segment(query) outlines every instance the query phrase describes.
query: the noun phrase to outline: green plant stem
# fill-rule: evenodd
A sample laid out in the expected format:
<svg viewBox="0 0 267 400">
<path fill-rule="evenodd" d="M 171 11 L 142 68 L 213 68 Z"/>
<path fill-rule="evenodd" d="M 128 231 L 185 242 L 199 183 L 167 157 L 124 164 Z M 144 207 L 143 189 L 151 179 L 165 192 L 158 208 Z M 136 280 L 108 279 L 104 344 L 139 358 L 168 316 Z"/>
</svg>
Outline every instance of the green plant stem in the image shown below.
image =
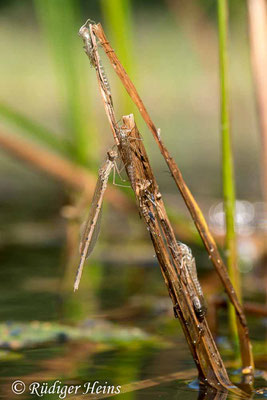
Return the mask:
<svg viewBox="0 0 267 400">
<path fill-rule="evenodd" d="M 227 261 L 230 278 L 240 301 L 240 278 L 237 263 L 237 253 L 235 227 L 235 187 L 234 178 L 233 159 L 231 141 L 229 107 L 228 67 L 227 33 L 228 31 L 228 15 L 227 0 L 217 0 L 218 6 L 218 22 L 219 34 L 220 86 L 221 110 L 221 129 L 222 151 L 222 173 L 223 185 L 224 207 L 226 223 L 226 245 Z M 235 343 L 238 344 L 238 338 L 235 313 L 233 306 L 229 304 L 230 329 Z"/>
<path fill-rule="evenodd" d="M 92 161 L 97 153 L 96 148 L 94 126 L 90 123 L 90 130 L 87 130 L 88 123 L 91 119 L 88 115 L 87 104 L 90 102 L 85 98 L 84 81 L 84 76 L 78 63 L 81 55 L 80 48 L 80 40 L 77 33 L 79 25 L 79 8 L 78 3 L 74 0 L 34 0 L 36 12 L 42 28 L 45 40 L 49 45 L 51 51 L 52 59 L 56 68 L 57 75 L 64 111 L 65 124 L 69 139 L 72 144 L 72 152 L 73 156 L 77 162 L 84 165 L 93 164 Z"/>
</svg>

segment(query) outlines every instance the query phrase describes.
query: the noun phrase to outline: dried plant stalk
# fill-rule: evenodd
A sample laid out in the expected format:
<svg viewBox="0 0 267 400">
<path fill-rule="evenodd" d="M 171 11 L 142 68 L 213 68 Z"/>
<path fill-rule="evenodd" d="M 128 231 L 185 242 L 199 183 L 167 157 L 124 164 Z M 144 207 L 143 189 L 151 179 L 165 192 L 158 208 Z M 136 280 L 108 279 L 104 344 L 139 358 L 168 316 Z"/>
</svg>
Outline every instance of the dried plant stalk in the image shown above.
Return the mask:
<svg viewBox="0 0 267 400">
<path fill-rule="evenodd" d="M 150 233 L 151 239 L 160 265 L 161 271 L 163 276 L 173 303 L 175 315 L 179 318 L 190 349 L 198 370 L 200 380 L 205 382 L 217 389 L 221 387 L 230 390 L 234 390 L 240 394 L 239 389 L 233 387 L 229 379 L 225 368 L 204 316 L 201 319 L 196 312 L 193 301 L 198 295 L 186 266 L 183 262 L 184 255 L 178 245 L 171 225 L 169 221 L 163 201 L 146 153 L 143 142 L 134 121 L 133 115 L 123 117 L 124 126 L 130 134 L 129 140 L 131 141 L 132 159 L 133 166 L 135 170 L 136 182 L 134 190 L 138 209 Z M 119 144 L 118 148 L 124 164 L 128 163 Z M 129 172 L 126 167 L 126 169 L 130 180 Z M 190 293 L 193 289 L 193 295 Z"/>
<path fill-rule="evenodd" d="M 250 343 L 247 322 L 241 305 L 229 277 L 227 269 L 218 250 L 216 243 L 209 229 L 202 212 L 185 182 L 177 165 L 164 144 L 158 130 L 149 115 L 135 87 L 123 67 L 111 46 L 102 28 L 101 24 L 91 25 L 91 33 L 95 35 L 104 49 L 110 61 L 112 66 L 135 104 L 147 125 L 151 131 L 168 166 L 174 180 L 182 196 L 196 226 L 212 262 L 235 309 L 237 320 L 239 340 L 243 369 L 244 381 L 250 385 L 254 384 L 253 383 L 254 361 L 253 360 L 252 348 Z"/>
<path fill-rule="evenodd" d="M 193 299 L 198 296 L 198 292 L 190 275 L 186 264 L 183 263 L 183 253 L 177 242 L 167 214 L 140 135 L 134 121 L 133 114 L 123 117 L 123 125 L 118 128 L 114 115 L 113 104 L 109 87 L 104 83 L 101 75 L 100 60 L 97 48 L 96 38 L 93 30 L 95 26 L 88 23 L 83 39 L 90 38 L 92 51 L 89 57 L 95 66 L 97 77 L 107 116 L 110 122 L 115 141 L 136 197 L 137 207 L 149 231 L 166 285 L 173 303 L 175 314 L 179 319 L 181 324 L 199 373 L 199 378 L 204 382 L 217 389 L 219 388 L 234 391 L 241 396 L 242 392 L 231 384 L 225 368 L 204 316 L 197 315 Z"/>
</svg>

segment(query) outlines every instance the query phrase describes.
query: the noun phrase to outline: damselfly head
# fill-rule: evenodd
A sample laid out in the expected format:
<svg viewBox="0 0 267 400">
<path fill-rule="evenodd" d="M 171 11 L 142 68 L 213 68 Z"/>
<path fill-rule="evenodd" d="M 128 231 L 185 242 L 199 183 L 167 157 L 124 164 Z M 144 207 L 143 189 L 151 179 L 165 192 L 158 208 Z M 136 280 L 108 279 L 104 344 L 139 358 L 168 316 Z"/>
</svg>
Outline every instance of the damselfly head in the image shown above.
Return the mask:
<svg viewBox="0 0 267 400">
<path fill-rule="evenodd" d="M 83 38 L 88 39 L 86 40 L 90 39 L 89 25 L 91 24 L 95 24 L 95 22 L 89 19 L 87 19 L 87 21 L 83 24 L 79 30 L 78 34 Z"/>
<path fill-rule="evenodd" d="M 110 161 L 114 161 L 117 157 L 117 152 L 115 150 L 111 150 L 107 152 L 108 158 Z"/>
<path fill-rule="evenodd" d="M 78 33 L 80 37 L 82 37 L 84 39 L 88 40 L 92 39 L 90 37 L 90 33 L 88 27 L 86 25 L 86 24 L 84 25 L 80 28 Z"/>
<path fill-rule="evenodd" d="M 177 241 L 177 244 L 181 251 L 183 255 L 187 256 L 187 257 L 191 258 L 193 257 L 191 249 L 185 244 L 179 241 Z"/>
<path fill-rule="evenodd" d="M 202 322 L 206 314 L 207 310 L 207 308 L 204 302 L 204 298 L 200 300 L 198 296 L 194 296 L 193 301 L 193 305 L 195 313 L 199 321 Z"/>
</svg>

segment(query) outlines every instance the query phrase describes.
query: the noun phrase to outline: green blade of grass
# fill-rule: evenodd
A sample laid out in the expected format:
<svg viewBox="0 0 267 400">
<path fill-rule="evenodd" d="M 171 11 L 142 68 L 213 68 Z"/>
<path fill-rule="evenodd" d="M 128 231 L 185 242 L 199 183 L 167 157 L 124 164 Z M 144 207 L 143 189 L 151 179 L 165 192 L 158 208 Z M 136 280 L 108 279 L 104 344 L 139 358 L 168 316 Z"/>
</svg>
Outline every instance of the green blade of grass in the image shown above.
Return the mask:
<svg viewBox="0 0 267 400">
<path fill-rule="evenodd" d="M 83 75 L 80 70 L 79 62 L 82 51 L 81 42 L 77 34 L 80 25 L 79 14 L 79 3 L 74 0 L 34 0 L 35 8 L 43 30 L 44 36 L 49 45 L 56 70 L 63 101 L 66 130 L 72 143 L 73 154 L 77 162 L 85 165 L 93 159 L 96 153 L 95 148 L 95 142 L 94 127 L 91 123 L 90 129 L 90 133 L 87 131 L 88 121 L 92 119 L 88 117 L 88 112 L 85 106 L 89 101 L 84 98 Z"/>
<path fill-rule="evenodd" d="M 29 136 L 36 139 L 42 143 L 57 151 L 61 153 L 67 154 L 68 152 L 67 148 L 68 146 L 65 140 L 60 139 L 57 135 L 46 128 L 40 124 L 27 117 L 21 113 L 15 110 L 11 107 L 3 103 L 0 103 L 0 118 L 7 121 L 12 124 L 16 126 L 24 132 L 24 136 Z"/>
<path fill-rule="evenodd" d="M 220 68 L 220 86 L 221 108 L 221 129 L 222 151 L 222 173 L 223 185 L 224 207 L 226 222 L 226 247 L 227 261 L 230 278 L 239 298 L 241 297 L 240 288 L 240 278 L 238 270 L 235 225 L 235 191 L 234 174 L 230 127 L 229 106 L 228 68 L 228 53 L 227 44 L 228 22 L 228 15 L 227 0 L 217 0 L 218 8 L 219 49 Z M 233 306 L 229 305 L 230 309 L 229 315 L 230 319 L 230 328 L 234 342 L 237 346 L 238 340 L 235 312 Z"/>
</svg>

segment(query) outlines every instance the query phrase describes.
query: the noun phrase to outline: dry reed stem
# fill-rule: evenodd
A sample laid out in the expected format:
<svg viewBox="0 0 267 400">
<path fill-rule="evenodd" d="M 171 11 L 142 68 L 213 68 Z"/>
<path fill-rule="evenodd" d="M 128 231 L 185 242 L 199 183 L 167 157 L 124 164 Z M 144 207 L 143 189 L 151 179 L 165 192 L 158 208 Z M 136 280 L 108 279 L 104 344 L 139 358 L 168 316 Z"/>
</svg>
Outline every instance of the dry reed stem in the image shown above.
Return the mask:
<svg viewBox="0 0 267 400">
<path fill-rule="evenodd" d="M 189 287 L 194 289 L 194 293 L 193 297 L 198 295 L 187 272 L 182 260 L 183 254 L 179 253 L 179 248 L 171 225 L 156 181 L 147 156 L 144 146 L 137 128 L 135 125 L 133 115 L 122 117 L 125 125 L 131 133 L 131 136 L 137 138 L 133 145 L 133 162 L 136 173 L 136 184 L 135 193 L 137 202 L 137 206 L 150 234 L 165 282 L 174 306 L 175 313 L 179 318 L 192 355 L 198 369 L 200 380 L 217 389 L 223 388 L 235 392 L 240 395 L 243 395 L 241 391 L 233 386 L 229 379 L 224 365 L 205 318 L 200 321 L 197 316 L 194 307 L 191 294 L 189 294 Z M 149 198 L 147 198 L 147 192 L 141 189 L 145 181 L 150 183 L 148 188 Z M 146 215 L 154 216 L 155 220 Z M 154 204 L 149 199 L 154 199 Z"/>
<path fill-rule="evenodd" d="M 26 140 L 5 134 L 0 131 L 0 145 L 2 149 L 9 153 L 14 157 L 25 162 L 31 166 L 33 166 L 55 178 L 65 184 L 75 189 L 86 193 L 86 197 L 92 197 L 96 181 L 96 177 L 88 171 L 80 167 L 69 161 L 64 159 L 59 156 L 30 143 Z M 129 211 L 130 207 L 130 204 L 126 197 L 116 189 L 111 186 L 107 188 L 106 196 L 107 200 L 119 211 Z"/>
<path fill-rule="evenodd" d="M 217 389 L 230 390 L 240 395 L 244 393 L 232 385 L 228 377 L 226 370 L 204 316 L 200 321 L 196 314 L 193 303 L 193 298 L 198 295 L 186 266 L 183 265 L 182 256 L 169 220 L 141 138 L 132 114 L 123 118 L 123 126 L 118 128 L 115 121 L 112 98 L 107 85 L 103 85 L 100 67 L 100 60 L 97 48 L 96 40 L 91 23 L 88 27 L 94 50 L 94 63 L 97 77 L 107 116 L 112 125 L 112 131 L 128 176 L 135 194 L 138 209 L 150 234 L 165 282 L 172 300 L 176 316 L 179 318 L 190 349 L 198 370 L 200 379 L 204 382 Z M 128 145 L 131 152 L 130 161 L 125 146 L 125 139 L 123 139 L 122 132 L 127 134 Z M 189 294 L 189 287 L 194 293 Z"/>
<path fill-rule="evenodd" d="M 122 117 L 126 127 L 131 133 L 131 137 L 139 139 L 132 144 L 133 149 L 133 163 L 136 173 L 136 186 L 135 191 L 137 207 L 149 231 L 166 285 L 173 303 L 174 308 L 179 318 L 190 349 L 198 370 L 200 379 L 216 389 L 221 388 L 231 390 L 232 386 L 217 348 L 210 331 L 205 318 L 200 322 L 195 312 L 191 296 L 188 287 L 193 288 L 192 282 L 188 276 L 184 266 L 182 266 L 182 260 L 173 230 L 168 218 L 165 207 L 149 162 L 144 146 L 134 122 L 133 115 Z M 146 187 L 145 183 L 149 183 L 147 190 L 142 190 L 142 187 Z M 240 394 L 239 390 L 236 388 L 233 390 Z M 196 290 L 193 295 L 197 296 Z M 122 160 L 124 154 L 121 152 Z M 128 160 L 123 160 L 124 164 Z M 150 202 L 150 198 L 155 200 Z"/>
<path fill-rule="evenodd" d="M 131 98 L 138 108 L 144 120 L 151 131 L 156 142 L 168 166 L 174 180 L 182 196 L 196 226 L 213 264 L 223 284 L 231 302 L 234 306 L 236 314 L 238 318 L 238 330 L 241 356 L 245 380 L 251 385 L 253 381 L 254 362 L 253 359 L 252 348 L 250 343 L 247 323 L 243 310 L 229 277 L 227 269 L 221 257 L 214 239 L 205 220 L 204 216 L 192 194 L 186 184 L 176 163 L 169 153 L 163 142 L 161 137 L 158 133 L 157 129 L 150 117 L 135 87 L 123 67 L 111 46 L 102 28 L 101 24 L 96 24 L 91 27 L 92 32 L 96 35 L 101 45 L 104 49 L 110 61 L 112 66 L 120 79 Z"/>
</svg>

